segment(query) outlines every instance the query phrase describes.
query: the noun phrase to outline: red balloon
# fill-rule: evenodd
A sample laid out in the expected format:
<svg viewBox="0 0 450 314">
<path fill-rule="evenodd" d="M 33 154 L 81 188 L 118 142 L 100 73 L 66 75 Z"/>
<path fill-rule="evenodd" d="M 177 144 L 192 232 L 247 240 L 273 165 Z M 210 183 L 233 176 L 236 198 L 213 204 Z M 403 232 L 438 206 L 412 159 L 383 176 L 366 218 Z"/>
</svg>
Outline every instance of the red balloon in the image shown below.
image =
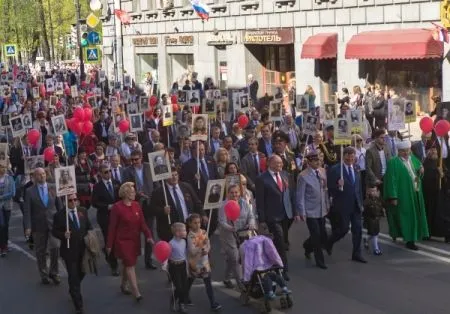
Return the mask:
<svg viewBox="0 0 450 314">
<path fill-rule="evenodd" d="M 171 103 L 173 104 L 177 104 L 177 96 L 176 95 L 172 95 L 171 98 Z"/>
<path fill-rule="evenodd" d="M 85 88 L 87 85 L 86 81 L 82 81 L 81 84 L 81 88 Z"/>
<path fill-rule="evenodd" d="M 158 241 L 155 245 L 153 250 L 155 257 L 160 263 L 165 263 L 163 262 L 167 261 L 171 254 L 172 250 L 172 249 L 169 243 L 165 241 Z"/>
<path fill-rule="evenodd" d="M 48 147 L 46 148 L 45 148 L 43 153 L 45 161 L 49 162 L 53 161 L 55 153 L 55 151 L 53 147 Z"/>
<path fill-rule="evenodd" d="M 45 84 L 40 84 L 40 93 L 41 97 L 45 97 L 46 95 L 46 89 L 44 85 Z"/>
<path fill-rule="evenodd" d="M 152 105 L 152 107 L 156 105 L 158 101 L 157 97 L 154 95 L 152 95 L 149 100 L 150 104 L 151 107 Z"/>
<path fill-rule="evenodd" d="M 90 121 L 92 119 L 93 113 L 92 109 L 87 107 L 86 107 L 83 109 L 84 113 L 84 121 Z"/>
<path fill-rule="evenodd" d="M 174 113 L 178 112 L 180 108 L 178 104 L 177 103 L 173 103 L 172 107 L 173 105 L 173 111 Z"/>
<path fill-rule="evenodd" d="M 71 96 L 71 89 L 68 87 L 67 86 L 64 90 L 65 95 L 67 96 Z"/>
<path fill-rule="evenodd" d="M 88 103 L 87 102 L 83 104 L 83 108 L 92 108 L 92 106 Z"/>
<path fill-rule="evenodd" d="M 249 119 L 245 114 L 243 115 L 241 115 L 238 119 L 238 125 L 241 126 L 239 127 L 243 129 L 248 125 Z"/>
<path fill-rule="evenodd" d="M 428 133 L 432 131 L 433 129 L 433 120 L 429 117 L 424 117 L 420 120 L 419 124 L 421 129 L 423 133 Z"/>
<path fill-rule="evenodd" d="M 87 121 L 85 122 L 84 123 L 82 129 L 82 133 L 86 135 L 90 135 L 93 129 L 93 123 L 91 121 Z"/>
<path fill-rule="evenodd" d="M 121 120 L 118 125 L 120 132 L 125 133 L 129 130 L 129 128 L 130 124 L 128 120 L 124 119 L 125 120 Z"/>
<path fill-rule="evenodd" d="M 78 107 L 74 110 L 73 115 L 73 117 L 80 122 L 84 121 L 84 116 L 85 114 L 83 108 L 79 107 Z"/>
<path fill-rule="evenodd" d="M 239 204 L 235 201 L 234 200 L 230 200 L 225 204 L 224 208 L 227 219 L 234 222 L 235 221 L 239 218 L 240 214 L 240 208 Z"/>
<path fill-rule="evenodd" d="M 145 117 L 149 119 L 151 119 L 153 117 L 153 113 L 152 110 L 149 110 L 145 111 Z"/>
<path fill-rule="evenodd" d="M 440 137 L 445 137 L 443 136 L 447 135 L 450 130 L 450 122 L 444 119 L 442 119 L 437 122 L 435 126 L 435 131 L 436 135 Z"/>
<path fill-rule="evenodd" d="M 73 132 L 77 135 L 81 135 L 83 128 L 83 122 L 79 122 L 79 121 L 73 118 L 71 123 L 72 129 Z"/>
<path fill-rule="evenodd" d="M 65 119 L 66 125 L 68 129 L 72 129 L 72 119 Z"/>
<path fill-rule="evenodd" d="M 28 133 L 27 135 L 28 143 L 34 146 L 35 145 L 36 145 L 40 137 L 40 133 L 39 131 L 35 129 L 31 129 Z"/>
</svg>

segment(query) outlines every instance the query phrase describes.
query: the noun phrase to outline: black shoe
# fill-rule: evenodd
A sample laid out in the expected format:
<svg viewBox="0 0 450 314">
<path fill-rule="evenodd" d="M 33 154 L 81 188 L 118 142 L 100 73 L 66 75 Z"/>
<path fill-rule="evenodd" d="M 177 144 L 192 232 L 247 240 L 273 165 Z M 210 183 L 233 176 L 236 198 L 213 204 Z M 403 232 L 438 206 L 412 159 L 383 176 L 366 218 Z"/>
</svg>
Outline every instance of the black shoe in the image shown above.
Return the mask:
<svg viewBox="0 0 450 314">
<path fill-rule="evenodd" d="M 445 239 L 445 243 L 450 243 L 450 236 L 446 236 Z"/>
<path fill-rule="evenodd" d="M 431 239 L 431 237 L 427 236 L 429 237 L 423 237 L 423 241 L 430 241 Z"/>
<path fill-rule="evenodd" d="M 142 295 L 138 295 L 140 296 L 136 296 L 135 299 L 136 303 L 140 303 L 141 302 L 143 298 Z"/>
<path fill-rule="evenodd" d="M 148 269 L 152 270 L 156 270 L 158 268 L 151 262 L 149 262 L 145 264 L 145 268 Z"/>
<path fill-rule="evenodd" d="M 367 263 L 367 259 L 366 261 L 362 256 L 358 255 L 354 255 L 352 258 L 352 262 L 353 261 L 361 263 L 365 263 L 363 264 Z"/>
<path fill-rule="evenodd" d="M 317 263 L 316 265 L 318 268 L 326 270 L 328 267 L 323 263 Z"/>
<path fill-rule="evenodd" d="M 116 277 L 120 276 L 120 272 L 116 269 L 112 269 L 111 271 L 111 275 L 114 277 Z"/>
<path fill-rule="evenodd" d="M 78 309 L 76 310 L 76 314 L 84 314 L 85 313 L 83 308 Z"/>
<path fill-rule="evenodd" d="M 331 243 L 327 243 L 325 246 L 325 249 L 328 255 L 330 256 L 332 255 L 332 251 L 333 245 Z"/>
<path fill-rule="evenodd" d="M 41 279 L 41 283 L 45 285 L 49 285 L 51 283 L 49 279 L 50 278 L 44 277 Z"/>
<path fill-rule="evenodd" d="M 286 271 L 284 271 L 283 274 L 283 279 L 286 281 L 290 281 L 290 277 L 288 275 Z"/>
<path fill-rule="evenodd" d="M 185 303 L 184 305 L 190 307 L 194 306 L 194 304 L 190 298 L 188 298 Z"/>
<path fill-rule="evenodd" d="M 221 310 L 222 308 L 222 306 L 221 305 L 217 303 L 213 303 L 211 307 L 211 310 L 215 312 L 217 312 Z"/>
<path fill-rule="evenodd" d="M 58 275 L 50 275 L 49 277 L 53 282 L 55 285 L 59 285 L 61 282 L 60 276 Z"/>
<path fill-rule="evenodd" d="M 304 253 L 306 259 L 309 260 L 311 259 L 311 253 L 306 251 L 306 249 Z"/>
<path fill-rule="evenodd" d="M 234 285 L 231 280 L 224 280 L 223 282 L 225 287 L 228 289 L 233 289 L 234 287 Z"/>
<path fill-rule="evenodd" d="M 374 250 L 373 253 L 375 256 L 381 256 L 383 254 L 382 251 L 378 249 L 379 250 Z"/>
<path fill-rule="evenodd" d="M 420 249 L 415 245 L 416 244 L 412 241 L 410 241 L 406 243 L 406 248 L 408 248 L 408 249 L 416 251 Z"/>
<path fill-rule="evenodd" d="M 178 311 L 178 312 L 182 314 L 186 314 L 188 313 L 186 309 L 184 304 L 179 304 Z"/>
<path fill-rule="evenodd" d="M 7 252 L 5 250 L 1 250 L 0 253 L 0 257 L 4 258 L 5 257 L 7 256 Z"/>
</svg>

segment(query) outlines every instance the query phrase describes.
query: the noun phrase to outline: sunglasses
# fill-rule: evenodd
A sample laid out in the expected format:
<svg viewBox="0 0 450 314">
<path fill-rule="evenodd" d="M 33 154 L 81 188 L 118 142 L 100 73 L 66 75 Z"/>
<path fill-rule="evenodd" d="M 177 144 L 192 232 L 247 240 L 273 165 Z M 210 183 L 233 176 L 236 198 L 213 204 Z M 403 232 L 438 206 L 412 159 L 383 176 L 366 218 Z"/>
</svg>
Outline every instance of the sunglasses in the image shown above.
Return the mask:
<svg viewBox="0 0 450 314">
<path fill-rule="evenodd" d="M 74 202 L 78 200 L 77 198 L 72 198 L 74 199 L 68 199 L 68 202 Z"/>
<path fill-rule="evenodd" d="M 107 170 L 103 171 L 103 174 L 106 174 L 111 173 L 111 170 Z"/>
</svg>

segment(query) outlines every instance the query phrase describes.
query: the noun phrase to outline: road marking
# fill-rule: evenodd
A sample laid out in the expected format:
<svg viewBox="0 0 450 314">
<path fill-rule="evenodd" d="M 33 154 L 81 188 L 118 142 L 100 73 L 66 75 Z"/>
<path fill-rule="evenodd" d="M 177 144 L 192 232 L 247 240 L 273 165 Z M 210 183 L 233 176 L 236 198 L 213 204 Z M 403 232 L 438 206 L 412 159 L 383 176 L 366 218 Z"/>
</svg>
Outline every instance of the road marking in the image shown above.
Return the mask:
<svg viewBox="0 0 450 314">
<path fill-rule="evenodd" d="M 422 249 L 433 252 L 438 254 L 450 256 L 450 251 L 445 250 L 433 247 L 434 246 L 425 245 L 427 244 L 416 243 L 417 246 Z M 380 233 L 379 236 L 386 239 L 390 239 L 392 242 L 392 238 L 388 235 L 383 233 Z M 403 240 L 402 243 L 404 243 Z"/>
</svg>

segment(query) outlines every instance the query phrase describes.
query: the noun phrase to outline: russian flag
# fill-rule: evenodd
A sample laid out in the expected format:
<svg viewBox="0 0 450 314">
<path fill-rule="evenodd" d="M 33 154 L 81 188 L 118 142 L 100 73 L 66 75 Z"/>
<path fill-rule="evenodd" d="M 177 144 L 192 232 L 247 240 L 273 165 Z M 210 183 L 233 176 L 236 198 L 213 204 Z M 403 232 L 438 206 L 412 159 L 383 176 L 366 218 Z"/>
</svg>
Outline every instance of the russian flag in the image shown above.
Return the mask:
<svg viewBox="0 0 450 314">
<path fill-rule="evenodd" d="M 448 30 L 445 28 L 435 23 L 431 23 L 435 26 L 435 28 L 433 32 L 433 38 L 437 41 L 446 42 L 444 43 L 449 43 L 450 40 Z"/>
<path fill-rule="evenodd" d="M 194 10 L 202 20 L 208 20 L 209 18 L 209 8 L 203 3 L 199 0 L 191 0 L 191 3 Z"/>
</svg>

